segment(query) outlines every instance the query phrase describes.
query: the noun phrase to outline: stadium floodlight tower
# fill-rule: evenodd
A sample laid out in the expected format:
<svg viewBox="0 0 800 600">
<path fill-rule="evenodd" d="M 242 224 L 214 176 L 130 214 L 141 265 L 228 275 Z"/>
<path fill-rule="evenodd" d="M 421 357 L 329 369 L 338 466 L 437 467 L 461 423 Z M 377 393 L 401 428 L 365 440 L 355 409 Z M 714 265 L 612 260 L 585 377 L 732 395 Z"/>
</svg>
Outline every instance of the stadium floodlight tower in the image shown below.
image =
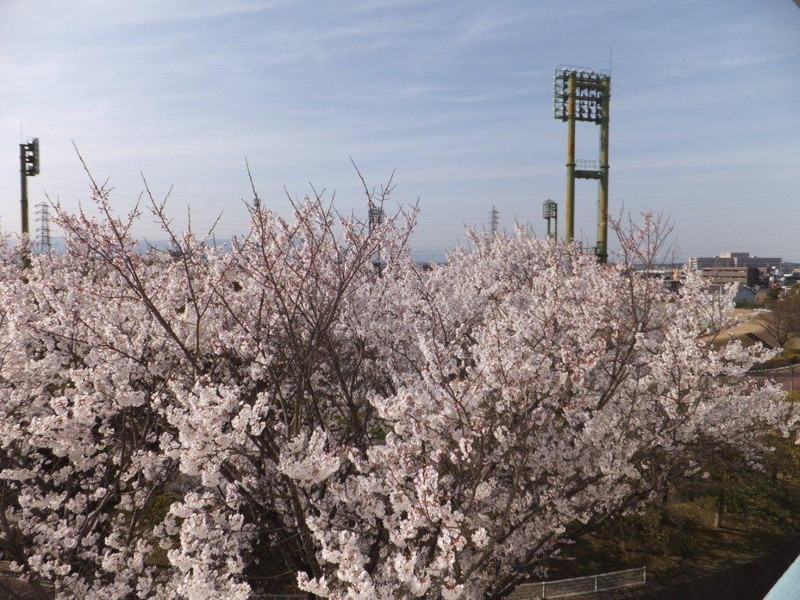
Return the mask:
<svg viewBox="0 0 800 600">
<path fill-rule="evenodd" d="M 554 117 L 566 122 L 568 126 L 565 213 L 565 240 L 572 243 L 574 236 L 574 200 L 576 179 L 598 179 L 598 193 L 597 240 L 595 251 L 599 262 L 607 262 L 607 252 L 608 188 L 609 184 L 609 131 L 610 73 L 606 71 L 595 71 L 581 67 L 567 66 L 560 66 L 555 70 L 554 87 Z M 577 121 L 590 122 L 600 126 L 600 141 L 599 160 L 575 160 L 575 126 Z"/>
</svg>

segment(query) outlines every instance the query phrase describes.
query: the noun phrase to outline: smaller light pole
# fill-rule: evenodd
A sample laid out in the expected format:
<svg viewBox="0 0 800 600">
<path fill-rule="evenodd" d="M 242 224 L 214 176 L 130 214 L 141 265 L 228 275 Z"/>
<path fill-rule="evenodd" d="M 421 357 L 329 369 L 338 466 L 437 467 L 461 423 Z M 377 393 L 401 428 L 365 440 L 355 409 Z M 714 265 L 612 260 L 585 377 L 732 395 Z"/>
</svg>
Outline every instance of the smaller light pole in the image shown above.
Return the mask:
<svg viewBox="0 0 800 600">
<path fill-rule="evenodd" d="M 557 222 L 558 204 L 554 201 L 550 199 L 543 202 L 542 211 L 542 216 L 547 222 L 547 238 L 556 240 L 558 235 L 557 233 L 558 229 Z M 554 225 L 554 230 L 551 234 L 551 219 Z"/>
<path fill-rule="evenodd" d="M 34 138 L 27 143 L 20 144 L 20 162 L 21 184 L 21 205 L 22 227 L 22 233 L 25 234 L 29 233 L 28 209 L 27 186 L 27 177 L 38 175 L 40 171 L 39 142 L 39 138 Z"/>
</svg>

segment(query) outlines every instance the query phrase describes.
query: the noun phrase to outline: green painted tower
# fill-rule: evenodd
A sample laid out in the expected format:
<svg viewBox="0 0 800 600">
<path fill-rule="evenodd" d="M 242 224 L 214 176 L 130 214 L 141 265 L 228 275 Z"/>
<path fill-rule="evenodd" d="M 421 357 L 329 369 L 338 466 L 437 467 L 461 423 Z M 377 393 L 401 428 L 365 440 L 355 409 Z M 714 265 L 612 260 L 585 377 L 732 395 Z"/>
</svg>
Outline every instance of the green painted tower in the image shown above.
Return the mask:
<svg viewBox="0 0 800 600">
<path fill-rule="evenodd" d="M 554 87 L 554 117 L 567 123 L 568 128 L 567 145 L 565 215 L 565 240 L 572 243 L 574 236 L 574 215 L 575 179 L 594 179 L 598 181 L 597 213 L 597 241 L 594 252 L 600 262 L 606 262 L 608 249 L 607 240 L 609 177 L 609 132 L 610 100 L 610 73 L 605 71 L 595 71 L 581 67 L 561 66 L 555 70 Z M 594 123 L 600 126 L 599 160 L 575 160 L 575 143 L 576 125 L 578 121 Z"/>
</svg>

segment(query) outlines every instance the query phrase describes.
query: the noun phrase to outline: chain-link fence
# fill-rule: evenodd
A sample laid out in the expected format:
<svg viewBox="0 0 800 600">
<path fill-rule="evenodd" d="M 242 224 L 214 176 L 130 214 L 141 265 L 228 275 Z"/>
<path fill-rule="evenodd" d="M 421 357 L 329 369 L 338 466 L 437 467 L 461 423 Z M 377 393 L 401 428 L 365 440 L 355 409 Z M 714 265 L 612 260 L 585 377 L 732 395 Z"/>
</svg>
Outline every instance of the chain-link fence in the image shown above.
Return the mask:
<svg viewBox="0 0 800 600">
<path fill-rule="evenodd" d="M 508 596 L 509 600 L 533 600 L 566 598 L 638 585 L 646 584 L 646 567 L 570 579 L 524 584 L 519 586 Z"/>
<path fill-rule="evenodd" d="M 644 584 L 646 583 L 646 567 L 570 579 L 524 584 L 520 585 L 508 596 L 508 600 L 537 600 L 567 598 Z M 300 595 L 284 595 L 268 594 L 253 592 L 253 600 L 304 600 L 308 596 Z"/>
</svg>

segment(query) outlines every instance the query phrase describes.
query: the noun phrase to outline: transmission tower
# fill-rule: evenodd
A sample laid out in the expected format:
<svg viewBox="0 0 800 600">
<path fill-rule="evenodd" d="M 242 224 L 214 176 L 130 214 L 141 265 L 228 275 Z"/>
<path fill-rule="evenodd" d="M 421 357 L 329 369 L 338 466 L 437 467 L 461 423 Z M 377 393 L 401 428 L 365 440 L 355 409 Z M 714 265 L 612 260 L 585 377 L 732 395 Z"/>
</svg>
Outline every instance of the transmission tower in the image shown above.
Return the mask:
<svg viewBox="0 0 800 600">
<path fill-rule="evenodd" d="M 37 229 L 38 249 L 39 253 L 44 254 L 50 254 L 52 246 L 51 247 L 50 224 L 49 205 L 44 202 L 37 205 L 37 215 L 38 225 Z"/>
<path fill-rule="evenodd" d="M 493 206 L 490 212 L 490 229 L 492 236 L 496 235 L 498 230 L 499 222 L 499 213 L 494 205 Z"/>
</svg>

